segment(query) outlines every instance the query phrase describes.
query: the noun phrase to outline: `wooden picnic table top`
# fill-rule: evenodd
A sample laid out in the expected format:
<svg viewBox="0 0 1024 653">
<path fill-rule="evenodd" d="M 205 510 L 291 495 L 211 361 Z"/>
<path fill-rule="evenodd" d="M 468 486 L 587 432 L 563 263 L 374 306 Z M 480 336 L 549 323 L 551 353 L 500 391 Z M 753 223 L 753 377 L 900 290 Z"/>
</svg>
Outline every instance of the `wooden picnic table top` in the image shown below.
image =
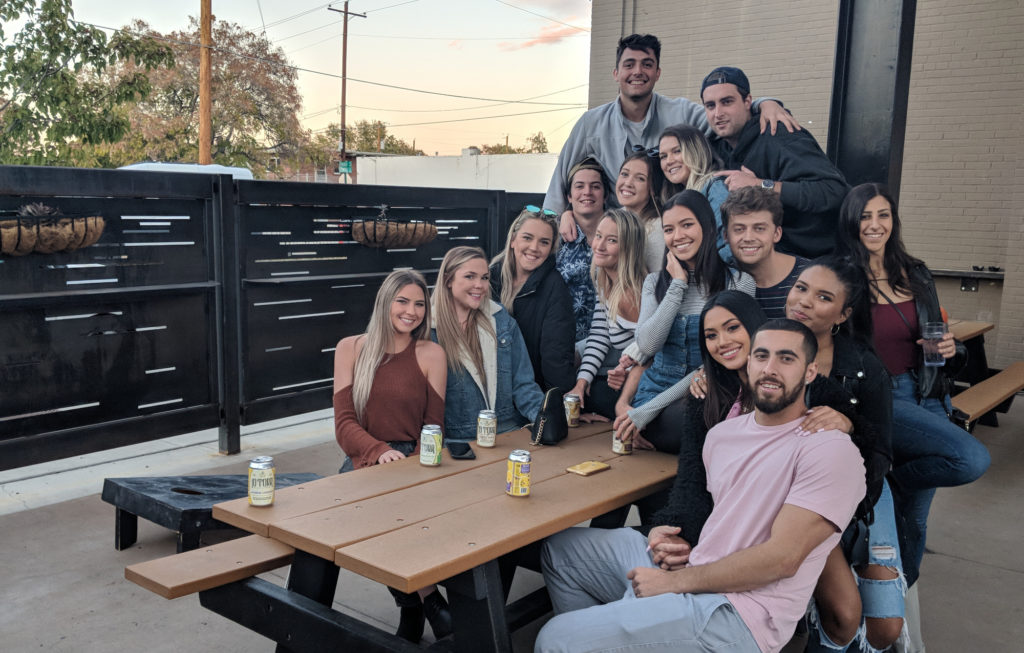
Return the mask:
<svg viewBox="0 0 1024 653">
<path fill-rule="evenodd" d="M 611 452 L 611 424 L 603 423 L 571 428 L 569 438 L 555 447 L 530 446 L 528 429 L 499 434 L 495 448 L 474 447 L 476 460 L 453 460 L 445 453 L 440 467 L 425 467 L 415 457 L 334 476 L 277 491 L 272 507 L 252 507 L 245 498 L 214 505 L 213 517 L 243 529 L 269 537 L 403 591 L 411 591 L 445 579 L 542 538 L 667 486 L 676 473 L 676 456 L 639 450 L 631 456 L 619 456 Z M 531 497 L 512 497 L 505 494 L 506 460 L 511 449 L 527 449 L 532 453 Z M 565 471 L 565 467 L 588 460 L 607 461 L 611 469 L 585 478 Z"/>
<path fill-rule="evenodd" d="M 950 319 L 949 324 L 949 329 L 957 340 L 965 341 L 983 334 L 995 328 L 995 324 L 990 322 L 961 320 L 957 319 Z"/>
</svg>

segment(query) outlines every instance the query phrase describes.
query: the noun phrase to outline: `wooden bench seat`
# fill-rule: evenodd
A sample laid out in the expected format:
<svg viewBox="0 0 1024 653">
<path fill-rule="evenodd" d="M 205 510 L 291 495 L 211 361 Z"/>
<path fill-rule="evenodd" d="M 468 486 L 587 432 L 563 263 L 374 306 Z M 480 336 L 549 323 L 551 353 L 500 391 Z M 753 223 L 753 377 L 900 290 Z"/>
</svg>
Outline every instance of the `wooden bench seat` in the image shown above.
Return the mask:
<svg viewBox="0 0 1024 653">
<path fill-rule="evenodd" d="M 257 535 L 249 536 L 178 554 L 131 565 L 125 568 L 125 578 L 167 599 L 171 599 L 234 582 L 290 564 L 294 554 L 294 548 L 280 542 Z"/>
<path fill-rule="evenodd" d="M 952 403 L 955 410 L 955 417 L 968 431 L 972 430 L 973 424 L 978 418 L 992 410 L 1019 391 L 1024 389 L 1024 361 L 1017 361 L 1002 371 L 983 381 L 974 385 L 952 397 Z"/>
</svg>

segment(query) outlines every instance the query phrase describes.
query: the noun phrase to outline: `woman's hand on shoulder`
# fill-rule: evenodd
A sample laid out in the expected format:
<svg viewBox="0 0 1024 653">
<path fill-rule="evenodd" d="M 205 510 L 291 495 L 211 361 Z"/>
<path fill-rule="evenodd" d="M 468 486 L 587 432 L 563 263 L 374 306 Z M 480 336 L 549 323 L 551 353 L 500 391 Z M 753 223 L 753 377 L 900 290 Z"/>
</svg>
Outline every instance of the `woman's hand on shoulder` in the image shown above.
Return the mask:
<svg viewBox="0 0 1024 653">
<path fill-rule="evenodd" d="M 708 389 L 706 373 L 703 366 L 695 372 L 690 384 L 690 392 L 692 396 L 698 399 L 705 399 Z"/>
<path fill-rule="evenodd" d="M 810 409 L 805 413 L 806 417 L 800 425 L 799 430 L 806 434 L 812 434 L 827 430 L 838 430 L 848 434 L 853 433 L 853 424 L 845 415 L 828 406 L 818 406 Z"/>
<path fill-rule="evenodd" d="M 564 242 L 573 242 L 577 237 L 577 226 L 571 210 L 567 209 L 562 214 L 559 221 L 559 234 Z"/>
</svg>

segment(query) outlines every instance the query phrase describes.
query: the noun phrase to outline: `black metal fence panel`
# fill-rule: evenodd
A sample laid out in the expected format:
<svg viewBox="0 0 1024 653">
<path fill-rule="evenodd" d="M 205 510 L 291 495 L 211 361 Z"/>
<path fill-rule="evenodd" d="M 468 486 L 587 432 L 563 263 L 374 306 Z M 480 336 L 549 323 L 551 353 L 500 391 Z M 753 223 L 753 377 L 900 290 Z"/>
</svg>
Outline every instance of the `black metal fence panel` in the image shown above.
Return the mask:
<svg viewBox="0 0 1024 653">
<path fill-rule="evenodd" d="M 97 170 L 21 167 L 0 167 L 0 233 L 3 247 L 0 256 L 0 438 L 0 467 L 5 468 L 160 437 L 219 424 L 217 357 L 217 276 L 212 247 L 214 227 L 212 198 L 219 188 L 218 177 Z M 19 216 L 30 205 L 37 215 Z"/>
<path fill-rule="evenodd" d="M 212 175 L 0 166 L 0 227 L 53 228 L 51 217 L 17 218 L 19 208 L 36 203 L 59 209 L 65 219 L 102 217 L 104 227 L 95 242 L 74 250 L 0 254 L 0 470 L 216 426 L 221 427 L 221 450 L 238 452 L 238 426 L 331 406 L 334 349 L 341 338 L 364 331 L 381 280 L 394 269 L 411 268 L 422 271 L 432 287 L 443 255 L 454 245 L 479 245 L 491 256 L 503 247 L 508 225 L 525 204 L 540 204 L 543 195 L 495 191 L 238 181 Z"/>
</svg>

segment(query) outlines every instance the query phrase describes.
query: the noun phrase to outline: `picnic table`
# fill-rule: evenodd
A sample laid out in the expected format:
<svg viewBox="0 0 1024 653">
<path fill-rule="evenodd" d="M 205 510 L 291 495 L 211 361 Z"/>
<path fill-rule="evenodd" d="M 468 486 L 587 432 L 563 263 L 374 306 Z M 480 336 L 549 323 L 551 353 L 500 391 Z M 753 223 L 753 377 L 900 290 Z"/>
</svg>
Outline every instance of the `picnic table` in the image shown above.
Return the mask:
<svg viewBox="0 0 1024 653">
<path fill-rule="evenodd" d="M 610 424 L 593 424 L 570 430 L 570 438 L 553 447 L 531 446 L 527 429 L 500 434 L 493 449 L 475 447 L 476 460 L 453 460 L 445 451 L 440 467 L 422 466 L 413 458 L 362 469 L 279 490 L 271 507 L 252 507 L 243 499 L 214 505 L 214 518 L 295 549 L 286 589 L 255 577 L 200 591 L 201 604 L 272 639 L 287 650 L 410 650 L 408 642 L 331 609 L 341 567 L 408 593 L 438 582 L 446 588 L 453 616 L 454 636 L 434 645 L 432 649 L 464 651 L 511 651 L 510 624 L 517 625 L 514 609 L 507 615 L 498 559 L 543 538 L 668 486 L 676 472 L 675 456 L 646 451 L 623 457 L 612 453 Z M 529 449 L 533 457 L 530 497 L 521 498 L 505 495 L 506 460 L 512 449 Z M 567 473 L 565 467 L 588 460 L 606 461 L 611 469 L 588 477 Z"/>
</svg>

